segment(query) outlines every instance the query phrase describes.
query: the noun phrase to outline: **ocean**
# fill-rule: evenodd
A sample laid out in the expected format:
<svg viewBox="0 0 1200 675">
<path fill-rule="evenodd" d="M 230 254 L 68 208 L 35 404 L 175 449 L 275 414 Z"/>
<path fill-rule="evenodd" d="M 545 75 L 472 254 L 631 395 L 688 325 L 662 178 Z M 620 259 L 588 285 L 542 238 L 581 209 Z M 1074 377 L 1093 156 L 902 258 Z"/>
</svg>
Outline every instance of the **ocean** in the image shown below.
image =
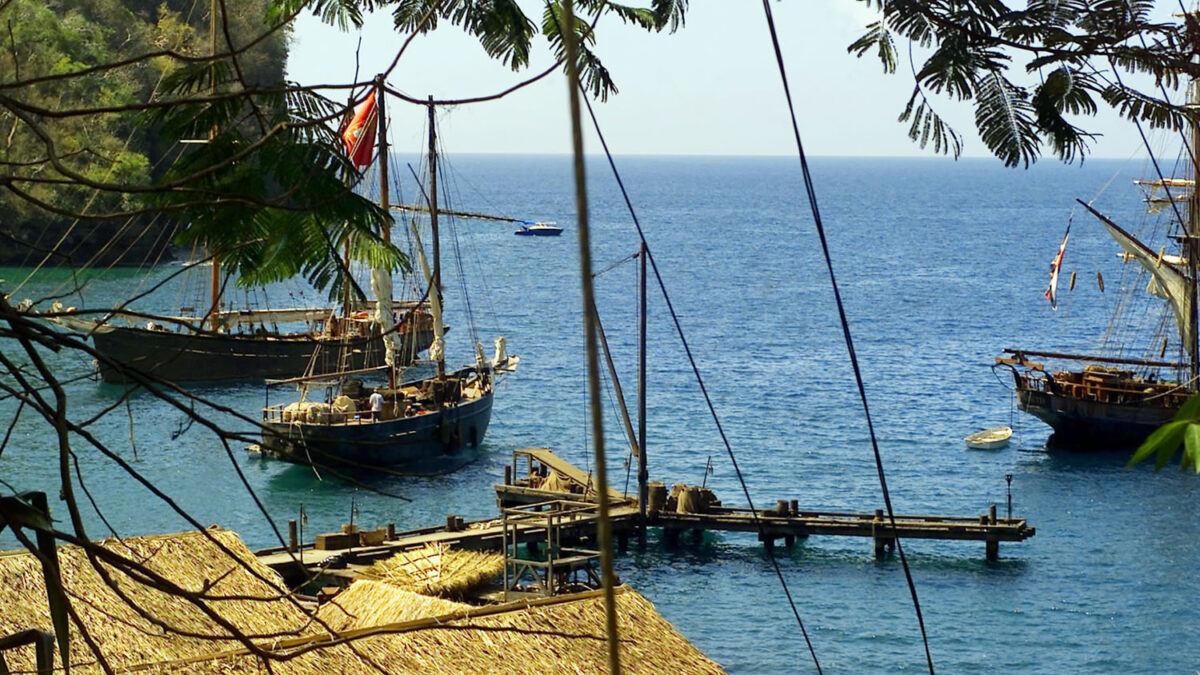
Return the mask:
<svg viewBox="0 0 1200 675">
<path fill-rule="evenodd" d="M 1123 223 L 1138 213 L 1141 164 L 1097 159 L 1070 168 L 1045 160 L 1029 170 L 1007 170 L 994 160 L 815 158 L 815 184 L 897 514 L 975 515 L 1007 508 L 1006 475 L 1011 475 L 1012 512 L 1038 529 L 1032 540 L 1000 546 L 1000 560 L 986 562 L 982 542 L 905 541 L 936 668 L 947 673 L 1162 673 L 1200 670 L 1200 650 L 1189 646 L 1200 618 L 1197 534 L 1200 529 L 1200 479 L 1177 468 L 1124 467 L 1125 455 L 1052 455 L 1041 450 L 1050 428 L 1016 410 L 1009 378 L 989 366 L 1004 347 L 1084 351 L 1097 345 L 1127 271 L 1100 225 L 1073 203 L 1078 196 Z M 472 324 L 485 345 L 502 334 L 521 367 L 499 387 L 487 441 L 466 466 L 443 476 L 375 476 L 366 488 L 219 444 L 211 433 L 154 397 L 81 378 L 67 385 L 69 409 L 80 420 L 112 408 L 88 428 L 199 522 L 235 529 L 253 549 L 276 545 L 274 526 L 307 512 L 306 536 L 335 530 L 352 516 L 367 528 L 393 521 L 400 530 L 441 523 L 448 513 L 479 520 L 497 513 L 492 489 L 516 447 L 549 447 L 583 468 L 591 466 L 572 176 L 568 157 L 449 157 L 450 208 L 556 222 L 566 229 L 560 238 L 513 237 L 513 224 L 459 220 L 445 239 L 450 364 L 470 360 Z M 617 162 L 694 358 L 757 506 L 795 498 L 804 510 L 869 512 L 883 505 L 868 433 L 795 158 L 622 157 Z M 616 571 L 705 653 L 733 673 L 815 672 L 810 656 L 761 544 L 751 535 L 708 533 L 700 543 L 667 548 L 653 532 L 648 547 L 619 556 Z M 825 673 L 925 672 L 919 629 L 898 558 L 875 561 L 867 539 L 816 537 L 774 550 Z M 651 285 L 647 447 L 652 480 L 706 484 L 728 505 L 745 505 L 734 472 L 659 291 Z M 598 307 L 631 407 L 636 386 L 636 232 L 606 165 L 596 157 L 588 164 Z M 189 523 L 104 456 L 77 439 L 73 441 L 84 483 L 115 533 L 127 535 L 180 531 Z M 0 459 L 0 478 L 13 489 L 60 493 L 55 440 L 26 409 Z M 63 304 L 105 308 L 178 270 L 177 266 L 81 272 L 86 287 Z M 30 270 L 3 268 L 0 287 L 17 299 L 49 297 L 73 278 L 67 270 L 42 270 L 13 292 Z M 267 397 L 261 383 L 195 386 L 195 392 L 253 420 Z M 605 394 L 607 461 L 617 487 L 636 483 L 610 394 Z M 1058 311 L 1043 298 L 1051 259 L 1073 214 Z M 970 452 L 961 438 L 979 429 L 1011 424 L 1016 432 L 1009 448 Z M 173 311 L 184 301 L 174 281 L 136 306 L 149 311 Z M 62 379 L 80 378 L 92 367 L 85 356 L 48 354 Z M 225 428 L 253 431 L 249 422 L 215 410 L 205 417 Z M 110 536 L 109 528 L 85 505 L 91 536 Z M 299 291 L 284 284 L 269 290 L 276 302 L 295 300 Z M 2 398 L 0 420 L 7 427 L 18 406 Z M 2 535 L 0 549 L 17 547 L 10 535 Z M 259 511 L 238 471 L 267 511 Z"/>
</svg>

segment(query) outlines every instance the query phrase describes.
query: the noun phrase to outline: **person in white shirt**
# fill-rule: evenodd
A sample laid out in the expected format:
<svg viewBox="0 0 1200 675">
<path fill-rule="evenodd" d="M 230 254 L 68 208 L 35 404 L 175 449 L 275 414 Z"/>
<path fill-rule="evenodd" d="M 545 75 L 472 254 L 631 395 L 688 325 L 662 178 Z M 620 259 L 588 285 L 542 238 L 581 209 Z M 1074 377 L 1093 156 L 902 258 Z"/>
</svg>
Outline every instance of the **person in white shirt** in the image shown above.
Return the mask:
<svg viewBox="0 0 1200 675">
<path fill-rule="evenodd" d="M 369 402 L 372 420 L 378 420 L 382 413 L 384 398 L 377 390 L 369 396 Z"/>
</svg>

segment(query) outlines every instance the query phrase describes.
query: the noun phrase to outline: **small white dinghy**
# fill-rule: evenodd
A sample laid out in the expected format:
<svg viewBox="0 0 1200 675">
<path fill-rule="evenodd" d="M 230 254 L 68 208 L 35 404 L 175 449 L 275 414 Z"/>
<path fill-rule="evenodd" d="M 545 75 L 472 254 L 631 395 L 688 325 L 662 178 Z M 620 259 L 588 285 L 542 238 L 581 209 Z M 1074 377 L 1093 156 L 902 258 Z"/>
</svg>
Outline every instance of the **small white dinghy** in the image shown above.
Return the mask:
<svg viewBox="0 0 1200 675">
<path fill-rule="evenodd" d="M 996 449 L 1006 446 L 1009 442 L 1012 432 L 1012 428 L 1006 426 L 988 429 L 980 431 L 965 437 L 964 440 L 968 448 L 975 449 Z"/>
</svg>

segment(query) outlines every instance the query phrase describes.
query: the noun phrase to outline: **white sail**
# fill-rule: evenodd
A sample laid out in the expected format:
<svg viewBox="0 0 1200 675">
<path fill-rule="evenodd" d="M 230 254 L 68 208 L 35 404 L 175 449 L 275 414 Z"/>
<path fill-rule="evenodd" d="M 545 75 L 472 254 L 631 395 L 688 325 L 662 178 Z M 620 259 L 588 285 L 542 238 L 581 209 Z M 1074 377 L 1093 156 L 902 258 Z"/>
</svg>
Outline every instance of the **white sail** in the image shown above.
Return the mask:
<svg viewBox="0 0 1200 675">
<path fill-rule="evenodd" d="M 433 323 L 433 339 L 429 349 L 429 356 L 432 361 L 441 361 L 444 357 L 444 343 L 443 334 L 442 311 L 440 304 L 440 295 L 433 287 L 432 271 L 425 253 L 418 229 L 415 220 L 410 220 L 410 230 L 413 236 L 415 245 L 423 275 L 430 290 L 429 295 L 430 306 Z"/>
<path fill-rule="evenodd" d="M 379 326 L 382 333 L 385 350 L 385 362 L 387 366 L 394 367 L 396 346 L 395 323 L 394 315 L 391 309 L 393 286 L 390 270 L 371 268 L 371 287 L 376 300 L 374 319 Z"/>
<path fill-rule="evenodd" d="M 1184 272 L 1106 218 L 1101 217 L 1101 221 L 1110 234 L 1130 257 L 1137 260 L 1152 276 L 1152 281 L 1147 290 L 1152 293 L 1167 300 L 1173 311 L 1183 345 L 1188 349 L 1190 355 L 1193 359 L 1197 356 L 1191 353 L 1194 343 L 1191 321 L 1191 299 L 1189 279 Z"/>
</svg>

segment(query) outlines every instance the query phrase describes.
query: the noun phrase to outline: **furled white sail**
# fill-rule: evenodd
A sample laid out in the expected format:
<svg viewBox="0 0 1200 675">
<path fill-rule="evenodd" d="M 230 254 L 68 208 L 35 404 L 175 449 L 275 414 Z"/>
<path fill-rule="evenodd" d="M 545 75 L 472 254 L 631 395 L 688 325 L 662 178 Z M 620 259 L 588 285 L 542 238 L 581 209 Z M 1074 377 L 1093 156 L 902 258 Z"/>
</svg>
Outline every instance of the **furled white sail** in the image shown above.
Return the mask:
<svg viewBox="0 0 1200 675">
<path fill-rule="evenodd" d="M 385 362 L 387 366 L 394 367 L 396 346 L 395 320 L 392 308 L 392 300 L 393 284 L 390 271 L 386 269 L 371 268 L 371 283 L 372 291 L 377 301 L 373 318 L 381 330 L 385 347 Z"/>
<path fill-rule="evenodd" d="M 1194 340 L 1191 322 L 1191 301 L 1189 280 L 1184 272 L 1106 218 L 1100 218 L 1109 233 L 1129 256 L 1138 261 L 1152 276 L 1152 281 L 1147 290 L 1152 293 L 1167 300 L 1173 311 L 1183 345 L 1191 352 Z"/>
<path fill-rule="evenodd" d="M 415 220 L 410 220 L 410 231 L 414 239 L 415 247 L 426 283 L 431 290 L 429 294 L 430 306 L 433 323 L 433 339 L 429 349 L 429 358 L 435 362 L 444 360 L 444 345 L 442 315 L 442 309 L 440 305 L 440 294 L 432 288 L 433 284 L 432 271 L 427 259 Z"/>
</svg>

